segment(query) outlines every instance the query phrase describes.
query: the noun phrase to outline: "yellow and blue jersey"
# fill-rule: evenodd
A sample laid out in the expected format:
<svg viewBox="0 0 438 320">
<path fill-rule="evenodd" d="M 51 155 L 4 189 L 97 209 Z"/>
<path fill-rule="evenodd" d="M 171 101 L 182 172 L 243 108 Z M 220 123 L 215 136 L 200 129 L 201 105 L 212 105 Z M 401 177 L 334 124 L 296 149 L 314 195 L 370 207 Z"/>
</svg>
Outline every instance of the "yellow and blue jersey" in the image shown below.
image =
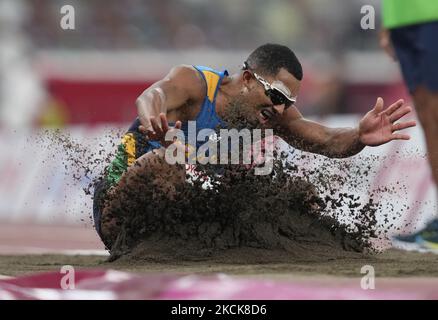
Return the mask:
<svg viewBox="0 0 438 320">
<path fill-rule="evenodd" d="M 157 141 L 147 140 L 143 133 L 139 132 L 138 128 L 140 124 L 138 117 L 132 124 L 122 138 L 121 143 L 118 145 L 115 158 L 108 167 L 106 177 L 107 182 L 111 185 L 117 184 L 123 174 L 139 157 L 148 152 L 161 147 L 161 144 Z M 218 127 L 224 127 L 225 124 L 216 113 L 216 97 L 223 78 L 229 74 L 226 70 L 222 72 L 203 66 L 193 66 L 200 73 L 206 84 L 207 90 L 200 111 L 195 119 L 196 123 L 196 134 L 203 129 L 210 129 L 214 130 Z M 183 122 L 181 128 L 187 138 L 188 135 L 188 122 Z M 197 146 L 188 146 L 194 150 L 204 142 L 200 141 Z"/>
</svg>

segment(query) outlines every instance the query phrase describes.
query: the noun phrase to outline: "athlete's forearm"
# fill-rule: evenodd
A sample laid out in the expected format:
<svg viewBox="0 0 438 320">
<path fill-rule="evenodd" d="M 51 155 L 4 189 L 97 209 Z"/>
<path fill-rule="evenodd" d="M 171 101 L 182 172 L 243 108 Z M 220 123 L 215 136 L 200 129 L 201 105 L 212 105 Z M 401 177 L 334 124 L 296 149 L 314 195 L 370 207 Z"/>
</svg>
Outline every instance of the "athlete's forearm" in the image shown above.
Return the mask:
<svg viewBox="0 0 438 320">
<path fill-rule="evenodd" d="M 327 156 L 333 158 L 343 158 L 352 156 L 360 152 L 365 146 L 360 142 L 359 135 L 359 130 L 356 128 L 330 128 L 309 120 L 301 119 L 295 121 L 288 126 L 288 134 L 284 136 L 285 140 L 292 145 L 293 145 L 302 150 Z"/>
<path fill-rule="evenodd" d="M 319 153 L 332 158 L 344 158 L 352 156 L 360 152 L 364 149 L 365 145 L 360 142 L 359 136 L 359 132 L 358 128 L 326 128 L 327 136 L 324 142 L 321 147 L 321 152 L 313 151 Z"/>
<path fill-rule="evenodd" d="M 137 99 L 136 103 L 138 114 L 139 119 L 142 125 L 148 130 L 153 130 L 150 122 L 150 117 L 159 117 L 159 113 L 166 113 L 167 109 L 165 103 L 165 96 L 163 92 L 160 88 L 151 88 L 142 93 Z"/>
</svg>

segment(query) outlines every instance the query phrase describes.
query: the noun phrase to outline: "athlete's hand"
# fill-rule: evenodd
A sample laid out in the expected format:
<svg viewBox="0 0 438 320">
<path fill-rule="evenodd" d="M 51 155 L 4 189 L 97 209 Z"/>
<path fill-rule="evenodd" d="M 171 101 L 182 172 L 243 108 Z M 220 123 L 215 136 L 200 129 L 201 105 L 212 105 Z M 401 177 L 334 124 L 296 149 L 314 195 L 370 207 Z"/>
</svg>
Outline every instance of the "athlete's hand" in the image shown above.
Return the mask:
<svg viewBox="0 0 438 320">
<path fill-rule="evenodd" d="M 362 144 L 369 146 L 378 146 L 393 140 L 409 140 L 410 136 L 406 134 L 398 133 L 398 131 L 408 128 L 416 126 L 416 121 L 396 122 L 406 115 L 412 113 L 412 107 L 404 105 L 404 100 L 399 100 L 388 107 L 389 108 L 384 109 L 384 103 L 383 99 L 379 97 L 374 108 L 363 117 L 359 124 L 359 139 Z"/>
<path fill-rule="evenodd" d="M 138 127 L 139 131 L 147 135 L 150 140 L 160 141 L 162 146 L 167 147 L 175 141 L 166 141 L 165 139 L 166 133 L 173 130 L 181 129 L 182 122 L 177 120 L 174 127 L 170 127 L 166 115 L 163 113 L 159 113 L 159 120 L 153 116 L 149 117 L 150 122 L 153 130 L 148 130 L 145 126 L 141 125 Z"/>
</svg>

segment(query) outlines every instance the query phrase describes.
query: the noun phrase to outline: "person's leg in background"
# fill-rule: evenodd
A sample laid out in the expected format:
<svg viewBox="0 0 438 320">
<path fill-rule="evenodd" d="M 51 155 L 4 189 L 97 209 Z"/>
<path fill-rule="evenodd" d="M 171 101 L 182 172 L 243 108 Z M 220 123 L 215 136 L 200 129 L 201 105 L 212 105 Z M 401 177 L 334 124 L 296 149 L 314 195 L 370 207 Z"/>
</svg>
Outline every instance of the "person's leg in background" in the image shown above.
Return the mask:
<svg viewBox="0 0 438 320">
<path fill-rule="evenodd" d="M 438 183 L 438 93 L 435 93 L 422 86 L 416 89 L 413 94 L 414 103 L 416 108 L 418 117 L 422 126 L 427 146 L 428 158 L 435 183 Z M 438 217 L 436 217 L 424 228 L 415 234 L 395 237 L 395 241 L 399 244 L 412 244 L 420 246 L 420 248 L 432 250 L 438 250 Z"/>
<path fill-rule="evenodd" d="M 423 129 L 427 147 L 428 155 L 428 159 L 430 163 L 432 174 L 436 184 L 438 181 L 438 92 L 433 92 L 423 86 L 421 86 L 414 91 L 413 96 L 414 102 L 419 120 Z M 438 52 L 437 54 L 437 64 L 438 62 Z"/>
<path fill-rule="evenodd" d="M 424 132 L 430 166 L 435 183 L 438 183 L 438 43 L 435 39 L 438 32 L 438 22 L 434 22 L 395 29 L 391 31 L 391 39 L 402 70 L 403 76 L 408 86 L 413 98 L 418 117 Z M 427 249 L 438 249 L 438 218 L 434 218 L 423 230 L 411 235 L 394 237 L 396 241 L 409 244 L 415 244 Z"/>
</svg>

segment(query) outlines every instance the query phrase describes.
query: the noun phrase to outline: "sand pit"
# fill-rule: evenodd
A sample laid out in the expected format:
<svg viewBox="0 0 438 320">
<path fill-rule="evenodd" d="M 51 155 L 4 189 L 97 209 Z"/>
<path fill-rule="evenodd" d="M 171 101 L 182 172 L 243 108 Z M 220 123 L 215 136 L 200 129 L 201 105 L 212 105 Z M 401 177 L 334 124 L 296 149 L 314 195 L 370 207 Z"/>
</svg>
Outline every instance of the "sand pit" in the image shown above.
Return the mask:
<svg viewBox="0 0 438 320">
<path fill-rule="evenodd" d="M 205 188 L 199 180 L 179 187 L 171 200 L 165 192 L 159 192 L 150 186 L 154 178 L 150 171 L 135 177 L 135 186 L 116 195 L 118 204 L 112 209 L 111 215 L 118 218 L 119 231 L 115 235 L 109 260 L 128 265 L 145 264 L 151 262 L 177 264 L 181 262 L 201 261 L 221 264 L 226 263 L 289 263 L 293 261 L 306 261 L 311 264 L 341 259 L 366 259 L 376 253 L 372 241 L 386 236 L 377 230 L 376 212 L 383 209 L 371 199 L 367 200 L 357 198 L 355 189 L 365 181 L 373 161 L 367 161 L 367 166 L 356 165 L 352 166 L 347 162 L 337 162 L 327 158 L 317 170 L 307 170 L 305 166 L 284 159 L 283 155 L 278 155 L 273 172 L 265 176 L 257 176 L 245 167 L 233 166 L 197 166 L 199 176 L 208 177 L 210 188 Z M 52 137 L 68 151 L 67 162 L 76 175 L 96 173 L 95 162 L 91 168 L 82 161 L 72 161 L 72 159 L 82 159 L 85 151 L 57 132 Z M 313 155 L 308 155 L 300 159 L 300 163 L 314 161 Z M 110 155 L 101 159 L 101 164 L 108 164 Z M 349 224 L 342 224 L 340 218 L 348 216 Z M 340 192 L 340 187 L 345 187 L 352 192 Z M 113 201 L 110 196 L 103 201 Z M 90 194 L 90 189 L 86 188 L 86 194 Z"/>
<path fill-rule="evenodd" d="M 183 261 L 211 261 L 233 263 L 251 263 L 284 262 L 295 260 L 314 262 L 320 262 L 343 257 L 358 258 L 373 251 L 369 241 L 374 235 L 375 220 L 374 215 L 376 209 L 371 205 L 358 211 L 361 221 L 360 228 L 354 229 L 350 226 L 341 224 L 333 217 L 326 214 L 325 210 L 332 199 L 319 197 L 314 185 L 300 178 L 290 176 L 290 169 L 279 159 L 275 164 L 272 174 L 259 177 L 246 168 L 235 166 L 225 166 L 221 168 L 221 175 L 216 174 L 217 167 L 198 167 L 203 176 L 207 176 L 210 187 L 206 188 L 199 182 L 182 184 L 170 200 L 168 195 L 151 188 L 153 178 L 149 172 L 136 177 L 135 188 L 126 188 L 116 195 L 117 203 L 110 214 L 113 217 L 119 217 L 120 229 L 112 247 L 110 261 L 119 260 L 136 263 L 143 261 L 174 262 Z M 351 208 L 358 207 L 352 203 Z"/>
<path fill-rule="evenodd" d="M 226 254 L 221 261 L 216 260 L 208 261 L 204 260 L 198 261 L 158 261 L 143 259 L 136 261 L 132 259 L 120 259 L 109 263 L 105 257 L 97 256 L 36 255 L 0 255 L 0 275 L 15 276 L 50 271 L 59 271 L 63 265 L 71 265 L 79 269 L 111 269 L 142 273 L 156 273 L 201 274 L 224 273 L 232 275 L 249 276 L 270 279 L 298 279 L 302 277 L 311 277 L 316 280 L 334 276 L 338 280 L 344 277 L 353 277 L 359 279 L 364 275 L 360 273 L 362 265 L 370 265 L 374 267 L 376 278 L 423 278 L 438 277 L 438 255 L 400 251 L 392 249 L 376 255 L 349 256 L 342 256 L 317 262 L 303 259 L 291 259 L 287 261 L 258 263 L 254 260 L 246 262 L 238 263 L 226 260 Z M 263 254 L 265 250 L 259 249 L 259 254 Z M 274 257 L 275 252 L 271 252 Z"/>
</svg>

